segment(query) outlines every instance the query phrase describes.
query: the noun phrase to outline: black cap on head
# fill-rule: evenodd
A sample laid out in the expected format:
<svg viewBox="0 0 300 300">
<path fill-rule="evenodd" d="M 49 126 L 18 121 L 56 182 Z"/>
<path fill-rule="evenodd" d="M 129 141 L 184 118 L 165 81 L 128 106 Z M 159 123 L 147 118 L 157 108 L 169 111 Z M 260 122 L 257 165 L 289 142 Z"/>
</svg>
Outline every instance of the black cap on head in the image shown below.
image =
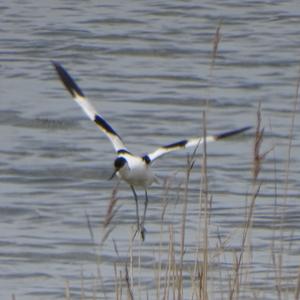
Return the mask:
<svg viewBox="0 0 300 300">
<path fill-rule="evenodd" d="M 113 179 L 116 174 L 127 162 L 127 160 L 123 157 L 119 157 L 115 159 L 114 164 L 115 170 L 110 178 L 109 178 L 110 180 Z"/>
<path fill-rule="evenodd" d="M 114 166 L 116 170 L 120 170 L 127 162 L 127 160 L 123 157 L 119 157 L 117 158 L 116 158 L 114 162 Z"/>
</svg>

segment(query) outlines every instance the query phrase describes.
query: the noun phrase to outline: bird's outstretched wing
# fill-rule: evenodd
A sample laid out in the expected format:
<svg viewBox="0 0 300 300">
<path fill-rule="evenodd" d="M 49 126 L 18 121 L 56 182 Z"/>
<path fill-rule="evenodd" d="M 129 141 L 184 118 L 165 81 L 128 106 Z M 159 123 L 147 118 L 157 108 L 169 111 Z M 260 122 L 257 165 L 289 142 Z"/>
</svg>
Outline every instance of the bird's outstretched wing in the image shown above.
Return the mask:
<svg viewBox="0 0 300 300">
<path fill-rule="evenodd" d="M 70 93 L 73 98 L 79 105 L 91 120 L 96 123 L 100 130 L 104 132 L 111 142 L 116 152 L 124 150 L 126 151 L 126 148 L 121 138 L 105 119 L 99 114 L 97 112 L 91 103 L 87 99 L 82 91 L 65 69 L 57 62 L 52 62 L 55 69 L 58 75 L 65 87 Z"/>
<path fill-rule="evenodd" d="M 165 146 L 163 146 L 148 154 L 144 156 L 144 159 L 150 162 L 151 162 L 160 157 L 170 152 L 190 147 L 196 147 L 204 143 L 204 139 L 205 138 L 202 137 L 198 138 L 194 138 L 186 140 L 182 140 Z M 208 136 L 206 137 L 206 141 L 207 143 L 216 141 L 229 137 L 239 134 L 250 129 L 251 129 L 251 125 L 246 127 L 240 128 L 235 130 L 229 131 L 224 132 L 219 134 Z"/>
</svg>

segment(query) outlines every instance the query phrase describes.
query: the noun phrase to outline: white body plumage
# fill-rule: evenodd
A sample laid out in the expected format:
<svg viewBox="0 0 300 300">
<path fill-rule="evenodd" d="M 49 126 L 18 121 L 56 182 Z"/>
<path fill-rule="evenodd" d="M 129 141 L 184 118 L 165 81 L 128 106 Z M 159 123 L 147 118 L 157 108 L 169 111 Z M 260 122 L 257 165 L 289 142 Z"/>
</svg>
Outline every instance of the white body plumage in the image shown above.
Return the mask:
<svg viewBox="0 0 300 300">
<path fill-rule="evenodd" d="M 121 168 L 116 173 L 118 177 L 125 181 L 130 185 L 136 187 L 140 187 L 144 189 L 148 187 L 154 182 L 159 182 L 153 171 L 150 165 L 145 162 L 142 157 L 136 156 L 129 154 L 126 154 L 119 156 L 125 159 L 127 163 Z"/>
</svg>

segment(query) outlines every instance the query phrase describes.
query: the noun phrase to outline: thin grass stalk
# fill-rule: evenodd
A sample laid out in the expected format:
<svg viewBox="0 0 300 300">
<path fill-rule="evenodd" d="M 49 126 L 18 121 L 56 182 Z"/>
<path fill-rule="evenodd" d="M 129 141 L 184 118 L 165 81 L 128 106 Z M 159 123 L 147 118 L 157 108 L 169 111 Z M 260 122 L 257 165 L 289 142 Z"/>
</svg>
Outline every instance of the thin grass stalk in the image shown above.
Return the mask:
<svg viewBox="0 0 300 300">
<path fill-rule="evenodd" d="M 281 241 L 280 248 L 277 255 L 276 255 L 274 250 L 272 256 L 274 268 L 277 273 L 275 285 L 276 285 L 277 297 L 279 299 L 283 299 L 282 290 L 282 281 L 281 283 L 282 277 L 283 258 L 282 256 L 284 252 L 284 224 L 289 191 L 289 181 L 291 162 L 292 149 L 293 143 L 293 139 L 295 127 L 295 123 L 296 113 L 298 109 L 299 98 L 300 78 L 300 70 L 299 68 L 294 100 L 293 105 L 291 116 L 291 122 L 290 129 L 288 135 L 287 160 L 285 170 L 285 178 L 284 182 L 285 182 L 284 186 L 283 209 L 281 210 L 280 231 L 280 236 L 279 240 Z M 298 289 L 298 282 L 295 289 L 295 298 L 297 297 Z"/>
<path fill-rule="evenodd" d="M 273 157 L 274 171 L 273 169 L 274 175 L 274 195 L 273 214 L 273 223 L 272 227 L 273 227 L 272 231 L 271 248 L 271 256 L 270 254 L 271 263 L 273 263 L 273 268 L 276 273 L 275 254 L 277 241 L 276 237 L 277 227 L 276 229 L 277 221 L 279 216 L 278 209 L 278 196 L 277 169 L 276 148 L 274 147 L 273 153 Z M 273 132 L 272 125 L 270 121 L 270 131 Z M 271 274 L 273 274 L 274 270 L 271 270 Z M 273 140 L 272 144 L 275 145 L 275 143 Z"/>
<path fill-rule="evenodd" d="M 212 76 L 212 72 L 215 65 L 215 61 L 217 56 L 219 44 L 221 40 L 221 33 L 220 33 L 222 25 L 222 20 L 220 20 L 213 38 L 213 47 L 211 60 L 210 67 L 210 74 L 208 75 Z"/>
<path fill-rule="evenodd" d="M 140 300 L 141 298 L 141 258 L 142 260 L 141 256 L 142 240 L 140 239 L 139 238 L 138 254 L 138 299 Z"/>
<path fill-rule="evenodd" d="M 281 300 L 282 298 L 282 286 L 281 282 L 282 274 L 282 255 L 281 253 L 277 255 L 274 253 L 272 256 L 273 260 L 273 264 L 275 268 L 274 267 L 275 273 L 275 289 L 277 293 L 277 299 Z"/>
<path fill-rule="evenodd" d="M 257 113 L 257 122 L 255 140 L 254 142 L 252 178 L 252 190 L 251 194 L 250 205 L 247 214 L 242 237 L 241 252 L 237 259 L 232 288 L 230 292 L 230 300 L 237 299 L 239 294 L 238 291 L 242 281 L 242 274 L 241 269 L 243 266 L 243 259 L 247 242 L 248 236 L 249 238 L 249 233 L 252 227 L 253 217 L 255 205 L 256 200 L 260 190 L 262 182 L 258 181 L 258 176 L 261 170 L 262 162 L 268 152 L 261 154 L 260 152 L 263 139 L 263 129 L 261 129 L 261 117 L 260 104 Z"/>
<path fill-rule="evenodd" d="M 293 299 L 298 300 L 300 299 L 300 267 L 298 271 L 297 282 L 295 292 L 295 298 Z"/>
<path fill-rule="evenodd" d="M 210 83 L 211 81 L 212 83 L 213 73 L 213 72 L 218 51 L 220 40 L 221 42 L 221 34 L 222 20 L 220 20 L 218 25 L 217 26 L 212 42 L 213 46 L 211 54 L 210 64 L 209 69 L 209 75 L 208 77 Z M 209 101 L 209 99 L 207 99 L 206 102 L 206 107 L 208 107 Z M 209 90 L 209 94 L 208 98 L 210 98 L 210 92 Z M 214 85 L 211 83 L 211 87 L 212 86 Z"/>
<path fill-rule="evenodd" d="M 114 278 L 115 294 L 115 300 L 120 300 L 119 291 L 119 284 L 117 272 L 117 264 L 115 263 L 113 264 L 114 268 Z"/>
<path fill-rule="evenodd" d="M 103 223 L 104 228 L 106 228 L 110 223 L 112 219 L 116 213 L 119 209 L 119 208 L 114 210 L 114 208 L 118 200 L 117 195 L 118 190 L 120 183 L 120 181 L 118 181 L 118 182 L 114 188 L 113 188 L 106 214 L 105 219 Z"/>
<path fill-rule="evenodd" d="M 204 110 L 203 115 L 203 136 L 204 140 L 203 147 L 201 175 L 202 179 L 202 195 L 204 202 L 204 209 L 203 213 L 204 217 L 203 240 L 203 255 L 202 274 L 200 283 L 201 287 L 200 299 L 204 300 L 208 298 L 208 261 L 208 189 L 207 166 L 207 151 L 206 138 L 207 134 L 206 121 L 206 114 Z"/>
<path fill-rule="evenodd" d="M 207 172 L 207 163 L 206 140 L 206 127 L 205 112 L 203 112 L 203 125 L 204 140 L 202 160 L 201 179 L 201 188 L 199 200 L 200 204 L 200 218 L 201 216 L 203 199 L 204 201 L 204 223 L 203 236 L 204 246 L 203 259 L 204 269 L 199 270 L 199 261 L 198 263 L 196 259 L 195 269 L 196 271 L 198 267 L 198 271 L 197 273 L 201 274 L 201 280 L 199 286 L 201 289 L 199 292 L 200 299 L 208 299 L 207 285 L 208 265 L 208 197 L 207 193 L 208 189 Z M 209 72 L 209 80 L 210 82 L 213 76 L 213 71 L 215 63 L 217 56 L 218 50 L 222 35 L 221 34 L 222 20 L 220 20 L 215 32 L 213 39 L 213 48 L 211 54 L 211 58 Z M 205 105 L 208 107 L 208 98 Z M 209 205 L 211 206 L 212 201 Z M 197 250 L 200 251 L 200 249 Z"/>
<path fill-rule="evenodd" d="M 285 171 L 285 175 L 284 198 L 283 209 L 282 211 L 280 225 L 281 229 L 280 234 L 280 239 L 281 243 L 280 250 L 278 255 L 282 255 L 284 252 L 284 227 L 283 225 L 285 220 L 286 212 L 286 208 L 288 199 L 289 187 L 289 179 L 291 168 L 291 161 L 293 141 L 295 126 L 296 113 L 298 108 L 299 97 L 300 81 L 300 69 L 298 72 L 298 77 L 296 86 L 296 90 L 291 117 L 291 120 L 290 131 L 288 135 L 289 136 L 289 140 L 287 152 L 287 161 Z M 281 299 L 281 289 L 280 291 L 282 284 L 281 282 L 276 284 L 279 286 L 275 289 L 277 290 L 278 299 Z M 277 270 L 279 268 L 278 267 L 282 268 L 282 262 L 280 266 L 276 265 L 274 265 Z M 283 262 L 282 261 L 282 257 L 281 256 L 279 261 Z M 272 261 L 276 262 L 276 258 Z M 282 277 L 278 278 L 281 280 Z M 274 252 L 274 256 L 276 255 Z M 282 272 L 282 270 L 279 271 Z"/>
<path fill-rule="evenodd" d="M 97 298 L 97 281 L 95 277 L 93 281 L 92 292 L 92 299 L 96 300 Z"/>
<path fill-rule="evenodd" d="M 111 221 L 121 207 L 121 205 L 115 208 L 117 201 L 118 201 L 117 194 L 120 183 L 120 181 L 119 180 L 114 188 L 113 188 L 110 200 L 104 222 L 103 223 L 103 235 L 100 243 L 100 247 L 102 247 L 104 243 L 107 239 L 116 226 L 117 225 L 112 226 L 108 226 L 111 225 Z"/>
<path fill-rule="evenodd" d="M 291 123 L 289 135 L 289 140 L 287 158 L 286 172 L 285 179 L 285 191 L 284 195 L 285 203 L 287 202 L 289 187 L 289 180 L 290 170 L 291 156 L 292 146 L 294 133 L 295 125 L 295 119 L 298 106 L 299 97 L 300 79 L 300 69 L 299 71 L 296 88 L 296 92 L 292 111 L 291 119 Z"/>
<path fill-rule="evenodd" d="M 119 275 L 119 281 L 120 285 L 119 283 L 120 291 L 120 300 L 124 297 L 122 297 L 123 295 L 123 275 L 122 270 L 120 270 Z"/>
<path fill-rule="evenodd" d="M 163 233 L 163 223 L 166 210 L 166 209 L 168 205 L 168 198 L 169 192 L 171 189 L 171 175 L 169 178 L 165 179 L 164 184 L 162 199 L 163 199 L 162 204 L 161 214 L 160 223 L 159 243 L 158 256 L 158 260 L 157 279 L 156 300 L 160 299 L 162 286 L 161 277 L 162 279 L 161 273 L 162 275 L 162 253 Z"/>
<path fill-rule="evenodd" d="M 176 261 L 175 252 L 174 250 L 174 254 L 172 258 L 172 274 L 171 278 L 172 288 L 173 295 L 171 299 L 176 299 L 177 292 L 179 283 L 179 276 L 177 264 Z"/>
<path fill-rule="evenodd" d="M 192 169 L 194 164 L 194 161 L 195 151 L 192 156 L 187 158 L 186 178 L 185 183 L 183 205 L 182 218 L 181 227 L 181 231 L 180 252 L 180 258 L 177 281 L 178 290 L 177 299 L 179 300 L 183 299 L 183 271 L 184 265 L 185 243 L 185 239 L 186 221 L 188 205 L 188 196 L 190 177 Z"/>
<path fill-rule="evenodd" d="M 172 258 L 174 254 L 174 242 L 173 227 L 171 224 L 169 227 L 169 237 L 168 256 L 168 263 L 166 267 L 165 281 L 163 298 L 164 300 L 169 299 L 170 287 L 171 274 L 172 266 L 172 262 L 173 262 Z"/>
<path fill-rule="evenodd" d="M 182 215 L 181 230 L 180 251 L 180 257 L 179 268 L 176 269 L 177 273 L 176 274 L 177 289 L 178 289 L 177 295 L 177 299 L 179 300 L 183 299 L 183 273 L 184 263 L 183 265 L 185 250 L 185 239 L 186 221 L 188 205 L 188 195 L 190 179 L 191 172 L 194 166 L 196 154 L 199 147 L 199 145 L 197 145 L 194 150 L 191 156 L 188 156 L 187 161 L 186 174 L 184 190 L 183 209 Z M 175 300 L 175 295 L 174 298 Z"/>
<path fill-rule="evenodd" d="M 160 228 L 159 241 L 158 258 L 157 276 L 157 282 L 156 295 L 156 299 L 158 300 L 160 299 L 161 291 L 161 283 L 162 265 L 162 241 L 163 223 L 161 220 Z"/>
<path fill-rule="evenodd" d="M 128 281 L 130 289 L 128 290 L 133 291 L 134 291 L 134 282 L 133 275 L 134 271 L 133 270 L 133 239 L 130 239 L 129 250 L 128 248 L 129 253 L 129 257 L 130 273 L 130 278 L 128 272 L 128 267 L 126 263 L 126 279 L 128 276 Z"/>
<path fill-rule="evenodd" d="M 284 199 L 284 207 L 286 207 L 288 197 L 289 189 L 289 180 L 290 170 L 291 156 L 293 139 L 295 127 L 295 122 L 296 114 L 298 107 L 299 98 L 300 80 L 300 69 L 299 67 L 296 89 L 295 97 L 294 102 L 291 119 L 291 123 L 289 136 L 288 153 L 287 163 L 286 170 L 285 186 Z M 295 291 L 295 300 L 297 296 L 299 299 L 299 274 Z M 283 226 L 282 226 L 281 225 L 282 238 L 283 236 Z M 284 216 L 286 214 L 282 215 L 282 223 L 283 222 Z M 283 241 L 282 244 L 283 246 Z"/>
<path fill-rule="evenodd" d="M 84 276 L 82 266 L 81 268 L 81 277 L 80 275 L 81 279 L 81 288 L 80 286 L 81 292 L 80 299 L 83 300 L 85 299 L 85 293 L 84 280 Z"/>
<path fill-rule="evenodd" d="M 226 241 L 224 243 L 219 233 L 218 235 L 218 239 L 217 250 L 215 254 L 217 259 L 217 265 L 221 265 L 222 263 L 221 256 L 224 252 L 225 245 Z M 219 268 L 218 271 L 218 283 L 219 287 L 218 288 L 216 284 L 215 286 L 222 292 L 221 295 L 221 300 L 225 299 L 224 298 L 224 296 L 223 289 L 224 291 L 223 283 L 226 279 L 225 280 L 226 276 L 223 275 L 223 272 L 221 268 Z M 225 259 L 225 255 L 224 253 L 224 257 Z M 227 274 L 228 272 L 227 270 L 227 272 L 225 271 Z"/>
<path fill-rule="evenodd" d="M 192 292 L 191 298 L 192 300 L 196 299 L 200 299 L 200 294 L 199 292 L 201 289 L 200 268 L 200 263 L 198 260 L 197 265 L 196 263 L 193 270 L 191 273 Z"/>
<path fill-rule="evenodd" d="M 115 281 L 115 299 L 117 300 L 121 300 L 122 296 L 122 279 L 123 279 L 122 275 L 122 271 L 120 271 L 120 276 L 118 276 L 118 274 L 117 263 L 114 263 L 114 267 Z M 117 256 L 118 261 L 120 259 L 119 252 L 116 241 L 115 240 L 111 240 L 113 241 L 114 250 Z"/>
<path fill-rule="evenodd" d="M 195 253 L 195 260 L 193 274 L 191 275 L 192 281 L 193 279 L 192 286 L 194 283 L 194 287 L 192 290 L 192 296 L 191 294 L 192 300 L 195 294 L 198 300 L 199 298 L 200 300 L 200 292 L 198 292 L 200 286 L 202 286 L 202 282 L 201 279 L 200 280 L 198 279 L 203 277 L 199 275 L 201 270 L 202 273 L 202 270 L 201 265 L 199 260 L 201 247 L 200 246 L 201 242 L 201 238 L 200 236 L 196 252 Z M 202 175 L 200 183 L 199 200 L 199 230 L 197 231 L 201 232 L 201 220 L 202 206 L 201 204 L 202 198 L 201 196 L 203 187 L 202 184 Z M 191 171 L 194 166 L 195 162 L 195 158 L 197 157 L 197 151 L 199 147 L 199 143 L 195 148 L 189 161 L 189 170 Z M 205 136 L 204 139 L 206 138 Z M 206 139 L 205 142 L 206 144 Z M 196 287 L 197 284 L 197 289 Z"/>
<path fill-rule="evenodd" d="M 103 281 L 103 277 L 102 275 L 100 265 L 101 267 L 101 254 L 98 255 L 98 251 L 96 247 L 96 244 L 93 231 L 92 225 L 90 221 L 89 215 L 85 212 L 86 219 L 91 241 L 96 259 L 97 273 L 97 277 L 100 283 L 100 286 L 105 300 L 106 299 L 107 299 L 106 291 L 105 290 Z M 99 248 L 100 254 L 103 245 L 101 242 L 100 246 L 100 250 Z"/>
<path fill-rule="evenodd" d="M 71 299 L 70 296 L 70 291 L 69 282 L 67 279 L 65 282 L 65 298 L 66 300 L 70 300 Z"/>
<path fill-rule="evenodd" d="M 201 162 L 201 179 L 200 183 L 199 204 L 199 245 L 197 248 L 193 274 L 193 278 L 198 278 L 198 289 L 194 289 L 192 293 L 192 297 L 196 295 L 197 299 L 208 299 L 207 285 L 208 263 L 208 227 L 209 213 L 208 215 L 209 208 L 207 207 L 211 207 L 211 200 L 209 205 L 208 200 L 207 193 L 208 189 L 207 170 L 207 162 L 206 139 L 206 115 L 203 111 L 203 127 L 204 147 Z M 202 261 L 203 259 L 202 265 L 200 262 L 201 258 L 201 249 L 200 245 L 202 241 L 204 241 L 203 251 Z M 204 228 L 202 232 L 202 224 L 203 214 L 204 216 Z M 198 145 L 193 154 L 195 157 Z M 203 290 L 204 285 L 205 285 L 205 289 Z M 194 161 L 192 165 L 194 165 Z"/>
<path fill-rule="evenodd" d="M 171 249 L 172 249 L 171 254 L 171 282 L 172 294 L 173 294 L 171 299 L 176 299 L 176 294 L 178 287 L 178 270 L 176 256 L 176 250 L 174 246 L 174 229 L 172 226 L 172 231 L 173 241 Z"/>
<path fill-rule="evenodd" d="M 126 263 L 125 265 L 125 279 L 127 290 L 127 299 L 132 300 L 134 300 L 132 288 L 132 284 L 131 279 L 129 276 L 128 267 Z"/>
</svg>

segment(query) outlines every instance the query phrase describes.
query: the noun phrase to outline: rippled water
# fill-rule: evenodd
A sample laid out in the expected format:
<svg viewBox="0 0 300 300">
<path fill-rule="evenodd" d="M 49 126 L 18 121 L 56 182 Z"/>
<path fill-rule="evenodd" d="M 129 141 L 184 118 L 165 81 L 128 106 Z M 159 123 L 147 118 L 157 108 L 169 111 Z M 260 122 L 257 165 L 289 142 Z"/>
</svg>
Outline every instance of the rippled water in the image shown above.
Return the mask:
<svg viewBox="0 0 300 300">
<path fill-rule="evenodd" d="M 123 182 L 118 189 L 118 209 L 111 222 L 112 230 L 100 248 L 100 243 L 106 231 L 103 226 L 112 192 L 117 182 L 107 180 L 111 173 L 114 156 L 111 145 L 72 101 L 58 80 L 49 61 L 54 60 L 64 64 L 99 110 L 122 136 L 133 152 L 144 153 L 164 144 L 202 133 L 202 111 L 206 110 L 208 132 L 216 132 L 248 125 L 255 125 L 258 103 L 261 102 L 265 134 L 263 152 L 275 147 L 268 155 L 260 175 L 263 182 L 255 207 L 254 221 L 251 236 L 252 254 L 247 265 L 249 284 L 242 288 L 242 297 L 266 299 L 291 297 L 295 292 L 299 267 L 300 236 L 298 231 L 300 222 L 299 187 L 299 122 L 296 115 L 292 147 L 288 190 L 286 184 L 288 146 L 299 66 L 300 42 L 300 14 L 298 1 L 121 1 L 43 1 L 1 1 L 0 41 L 1 102 L 0 113 L 1 153 L 0 172 L 1 177 L 0 228 L 0 299 L 9 299 L 14 295 L 19 299 L 63 299 L 68 285 L 72 299 L 115 298 L 115 269 L 125 277 L 125 266 L 132 252 L 135 262 L 130 274 L 140 287 L 134 291 L 135 298 L 156 298 L 157 262 L 167 263 L 170 225 L 175 231 L 175 245 L 179 244 L 187 153 L 175 153 L 154 164 L 162 182 L 150 189 L 146 242 L 142 245 L 138 239 L 131 243 L 135 219 L 134 204 L 130 190 Z M 241 232 L 245 220 L 246 194 L 251 191 L 251 176 L 253 131 L 242 137 L 208 146 L 209 189 L 212 196 L 209 247 L 211 251 L 209 292 L 212 299 L 228 298 L 229 279 L 224 274 L 230 274 L 241 245 Z M 200 170 L 197 162 L 191 175 L 186 232 L 185 279 L 191 275 L 199 242 L 199 217 L 198 202 Z M 214 68 L 211 68 L 212 39 L 220 21 L 222 36 Z M 185 299 L 191 299 L 192 290 L 187 279 L 185 285 Z M 167 198 L 167 205 L 162 228 L 161 215 Z M 164 177 L 171 182 L 171 188 L 164 189 Z M 272 262 L 272 252 L 277 260 L 282 256 L 282 264 Z M 224 243 L 221 256 L 217 254 L 220 241 Z"/>
</svg>

